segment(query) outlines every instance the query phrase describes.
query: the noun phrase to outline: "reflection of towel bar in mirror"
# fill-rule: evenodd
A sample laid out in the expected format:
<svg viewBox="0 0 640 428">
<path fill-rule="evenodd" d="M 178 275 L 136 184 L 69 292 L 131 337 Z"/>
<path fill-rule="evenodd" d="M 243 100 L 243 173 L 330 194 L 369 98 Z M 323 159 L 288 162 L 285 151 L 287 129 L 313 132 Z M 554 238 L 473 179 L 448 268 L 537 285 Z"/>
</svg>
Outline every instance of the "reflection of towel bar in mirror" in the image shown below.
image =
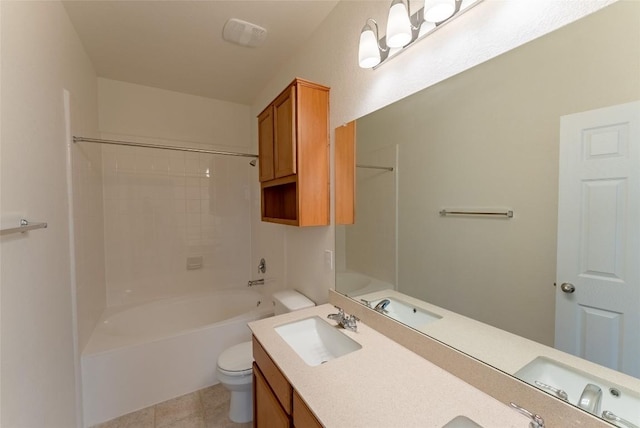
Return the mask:
<svg viewBox="0 0 640 428">
<path fill-rule="evenodd" d="M 44 228 L 48 226 L 46 222 L 36 223 L 30 222 L 25 219 L 20 219 L 20 226 L 13 228 L 9 228 L 0 230 L 0 235 L 6 235 L 14 233 L 23 233 L 32 230 Z"/>
<path fill-rule="evenodd" d="M 438 212 L 441 216 L 454 215 L 458 215 L 481 216 L 497 216 L 509 218 L 513 218 L 513 210 L 509 210 L 497 212 L 483 211 L 476 211 L 454 210 L 448 210 L 444 209 Z"/>
<path fill-rule="evenodd" d="M 389 171 L 393 172 L 395 168 L 391 167 L 381 166 L 370 165 L 356 164 L 357 169 L 358 168 L 375 169 Z"/>
</svg>

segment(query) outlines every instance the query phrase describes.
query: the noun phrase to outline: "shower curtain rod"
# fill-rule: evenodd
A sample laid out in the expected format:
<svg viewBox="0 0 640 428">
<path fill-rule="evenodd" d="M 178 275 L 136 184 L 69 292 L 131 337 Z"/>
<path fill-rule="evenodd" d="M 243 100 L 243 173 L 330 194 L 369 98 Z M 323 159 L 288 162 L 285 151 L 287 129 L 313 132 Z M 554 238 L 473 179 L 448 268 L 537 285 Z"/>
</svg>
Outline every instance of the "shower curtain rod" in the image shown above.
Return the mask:
<svg viewBox="0 0 640 428">
<path fill-rule="evenodd" d="M 99 139 L 83 137 L 79 137 L 73 136 L 73 143 L 83 142 L 105 144 L 128 146 L 159 149 L 178 151 L 202 153 L 218 155 L 245 157 L 258 158 L 258 155 L 247 153 L 223 151 L 175 146 L 170 146 L 144 143 L 140 143 L 127 141 L 115 140 Z"/>
</svg>

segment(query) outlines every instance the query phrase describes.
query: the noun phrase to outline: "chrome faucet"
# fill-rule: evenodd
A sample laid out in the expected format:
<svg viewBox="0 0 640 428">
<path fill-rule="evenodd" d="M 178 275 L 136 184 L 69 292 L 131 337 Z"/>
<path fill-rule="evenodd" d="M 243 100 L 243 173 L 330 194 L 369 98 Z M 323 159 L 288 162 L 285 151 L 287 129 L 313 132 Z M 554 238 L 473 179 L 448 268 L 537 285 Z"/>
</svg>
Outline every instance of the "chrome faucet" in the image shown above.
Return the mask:
<svg viewBox="0 0 640 428">
<path fill-rule="evenodd" d="M 596 385 L 592 384 L 588 384 L 584 389 L 578 403 L 578 407 L 579 407 L 597 416 L 600 416 L 600 409 L 602 394 L 601 388 Z"/>
<path fill-rule="evenodd" d="M 374 310 L 379 312 L 382 313 L 387 313 L 386 307 L 391 303 L 389 299 L 384 299 L 379 302 L 378 302 L 374 308 Z"/>
<path fill-rule="evenodd" d="M 529 428 L 545 428 L 545 423 L 543 418 L 539 414 L 535 414 L 524 408 L 516 404 L 517 403 L 510 402 L 510 406 L 515 409 L 522 414 L 526 416 L 530 419 Z"/>
<path fill-rule="evenodd" d="M 247 285 L 250 287 L 257 285 L 263 285 L 264 283 L 264 279 L 260 279 L 256 280 L 249 280 Z"/>
<path fill-rule="evenodd" d="M 612 423 L 617 426 L 624 425 L 624 428 L 638 428 L 638 426 L 627 420 L 618 416 L 612 412 L 606 410 L 602 412 L 602 417 L 606 420 Z"/>
<path fill-rule="evenodd" d="M 353 315 L 347 316 L 344 311 L 344 310 L 336 306 L 336 309 L 338 309 L 338 313 L 328 315 L 327 318 L 334 320 L 338 323 L 338 326 L 348 330 L 356 332 L 357 330 L 357 322 L 359 319 Z"/>
</svg>

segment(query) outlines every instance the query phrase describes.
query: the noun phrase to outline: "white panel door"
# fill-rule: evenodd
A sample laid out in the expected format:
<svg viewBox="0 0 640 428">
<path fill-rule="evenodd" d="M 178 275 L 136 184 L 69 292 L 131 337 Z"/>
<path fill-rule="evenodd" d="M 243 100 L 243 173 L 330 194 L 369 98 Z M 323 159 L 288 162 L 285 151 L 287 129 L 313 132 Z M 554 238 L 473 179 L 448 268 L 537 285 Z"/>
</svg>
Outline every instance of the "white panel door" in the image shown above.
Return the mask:
<svg viewBox="0 0 640 428">
<path fill-rule="evenodd" d="M 640 377 L 640 102 L 634 102 L 561 117 L 559 189 L 555 347 L 559 349 L 633 376 Z"/>
</svg>

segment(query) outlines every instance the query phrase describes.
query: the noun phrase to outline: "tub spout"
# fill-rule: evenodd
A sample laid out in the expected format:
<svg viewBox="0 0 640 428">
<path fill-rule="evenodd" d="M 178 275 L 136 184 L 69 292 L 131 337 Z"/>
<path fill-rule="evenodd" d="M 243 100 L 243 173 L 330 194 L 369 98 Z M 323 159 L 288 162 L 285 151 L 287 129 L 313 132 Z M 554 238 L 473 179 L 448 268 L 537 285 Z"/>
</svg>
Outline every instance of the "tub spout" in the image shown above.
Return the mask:
<svg viewBox="0 0 640 428">
<path fill-rule="evenodd" d="M 264 283 L 264 279 L 259 279 L 257 280 L 249 280 L 248 283 L 248 287 L 251 287 L 257 285 L 263 285 Z"/>
</svg>

